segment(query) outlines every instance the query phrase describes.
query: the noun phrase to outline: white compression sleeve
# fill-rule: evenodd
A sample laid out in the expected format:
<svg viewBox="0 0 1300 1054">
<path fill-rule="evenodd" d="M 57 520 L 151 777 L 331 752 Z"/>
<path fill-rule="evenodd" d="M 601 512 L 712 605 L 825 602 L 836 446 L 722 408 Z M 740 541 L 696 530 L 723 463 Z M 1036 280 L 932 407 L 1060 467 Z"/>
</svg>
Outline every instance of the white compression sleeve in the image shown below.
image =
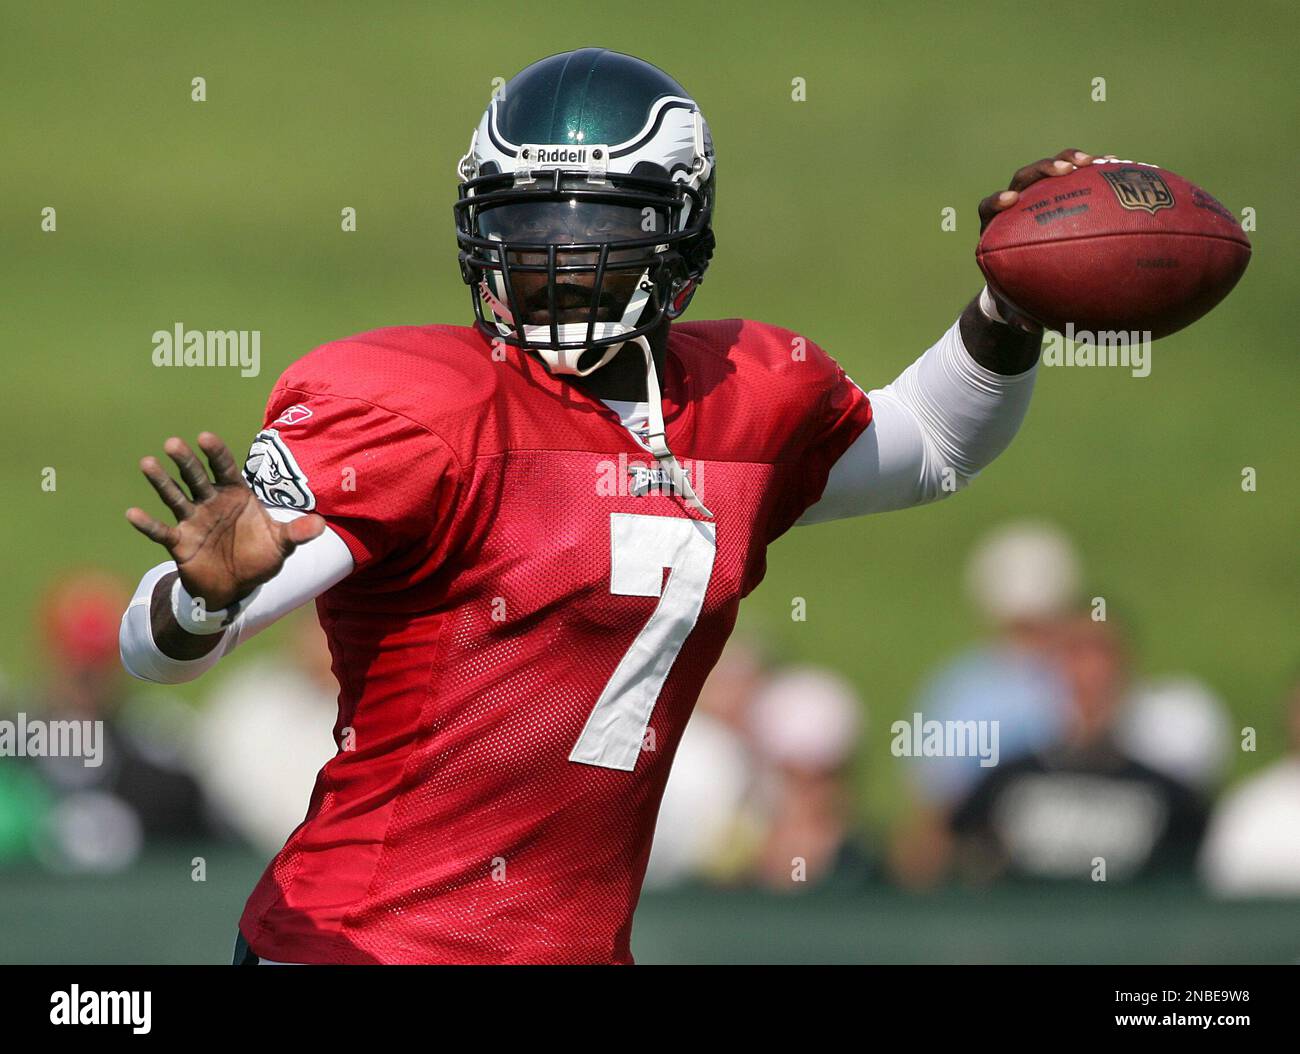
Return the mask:
<svg viewBox="0 0 1300 1054">
<path fill-rule="evenodd" d="M 154 567 L 144 575 L 123 617 L 119 637 L 121 660 L 126 671 L 138 679 L 160 683 L 174 684 L 196 679 L 242 642 L 291 611 L 315 598 L 351 574 L 354 565 L 352 555 L 339 535 L 327 528 L 319 537 L 296 548 L 274 579 L 266 583 L 248 606 L 240 612 L 213 650 L 194 660 L 177 660 L 163 653 L 153 640 L 150 610 L 154 589 L 159 579 L 176 568 L 172 560 Z M 280 521 L 296 518 L 303 513 L 266 506 L 268 514 Z"/>
<path fill-rule="evenodd" d="M 1026 414 L 1038 366 L 1014 376 L 999 375 L 978 364 L 964 348 L 959 321 L 892 383 L 869 393 L 874 421 L 832 467 L 823 496 L 798 522 L 804 524 L 899 509 L 932 501 L 964 487 L 1008 446 Z"/>
</svg>

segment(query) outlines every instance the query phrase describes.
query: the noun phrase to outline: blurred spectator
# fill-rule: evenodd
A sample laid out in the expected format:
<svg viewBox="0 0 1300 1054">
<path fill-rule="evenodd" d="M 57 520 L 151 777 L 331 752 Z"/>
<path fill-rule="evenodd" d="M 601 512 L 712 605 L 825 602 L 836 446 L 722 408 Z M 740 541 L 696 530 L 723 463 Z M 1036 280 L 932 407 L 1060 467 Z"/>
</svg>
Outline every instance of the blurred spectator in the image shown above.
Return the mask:
<svg viewBox="0 0 1300 1054">
<path fill-rule="evenodd" d="M 319 769 L 338 751 L 332 732 L 337 718 L 337 682 L 332 674 L 330 652 L 312 608 L 306 608 L 285 621 L 291 644 L 269 656 L 242 664 L 219 680 L 201 710 L 195 740 L 195 764 L 208 796 L 223 820 L 250 844 L 269 854 L 278 851 L 306 814 Z"/>
<path fill-rule="evenodd" d="M 1030 521 L 1016 521 L 990 532 L 972 551 L 965 571 L 969 598 L 988 622 L 1012 632 L 1032 636 L 1036 628 L 1055 619 L 1075 607 L 1079 598 L 1081 575 L 1079 558 L 1072 541 L 1062 530 L 1049 524 Z"/>
<path fill-rule="evenodd" d="M 913 708 L 926 720 L 993 723 L 998 730 L 1000 760 L 1007 763 L 1058 741 L 1064 732 L 1068 691 L 1054 663 L 1057 632 L 1079 604 L 1080 566 L 1074 547 L 1064 532 L 1045 524 L 1012 523 L 993 532 L 973 549 L 965 575 L 971 601 L 994 632 L 992 641 L 953 660 L 929 679 Z M 909 771 L 917 798 L 891 849 L 891 867 L 896 879 L 906 887 L 926 887 L 941 879 L 948 868 L 951 846 L 948 827 L 952 813 L 985 772 L 976 756 L 915 757 Z"/>
<path fill-rule="evenodd" d="M 757 694 L 749 719 L 756 752 L 770 767 L 772 788 L 770 813 L 765 838 L 756 862 L 755 879 L 766 887 L 780 891 L 800 890 L 842 881 L 858 884 L 870 874 L 868 858 L 851 831 L 852 812 L 846 776 L 863 731 L 862 703 L 845 679 L 827 670 L 805 667 L 782 671 L 770 679 Z"/>
<path fill-rule="evenodd" d="M 1206 685 L 1188 675 L 1144 683 L 1134 692 L 1119 719 L 1117 737 L 1120 748 L 1129 756 L 1168 776 L 1193 791 L 1208 796 L 1217 789 L 1228 761 L 1232 742 L 1231 721 L 1225 705 Z"/>
<path fill-rule="evenodd" d="M 731 882 L 750 867 L 760 837 L 762 810 L 758 762 L 749 743 L 748 718 L 753 699 L 766 674 L 761 653 L 755 644 L 738 637 L 731 639 L 706 682 L 679 745 L 662 802 L 645 879 L 646 889 L 662 888 L 694 880 Z"/>
<path fill-rule="evenodd" d="M 1200 862 L 1201 878 L 1214 893 L 1224 896 L 1300 896 L 1300 683 L 1295 684 L 1284 711 L 1288 725 L 1289 751 L 1286 757 L 1240 783 L 1225 794 L 1213 814 Z"/>
<path fill-rule="evenodd" d="M 54 800 L 42 834 L 41 854 L 51 867 L 75 870 L 116 870 L 131 864 L 147 840 L 204 836 L 212 832 L 198 785 L 185 766 L 188 714 L 184 706 L 167 695 L 136 696 L 117 658 L 118 623 L 130 593 L 121 582 L 103 572 L 77 572 L 51 588 L 39 614 L 49 666 L 31 717 L 49 721 L 102 722 L 102 762 L 88 766 L 82 756 L 42 756 L 31 761 Z"/>
<path fill-rule="evenodd" d="M 6 756 L 0 758 L 0 868 L 28 861 L 34 854 L 38 836 L 50 803 L 49 794 L 31 766 Z M 13 703 L 9 682 L 0 671 L 0 719 L 14 720 Z"/>
<path fill-rule="evenodd" d="M 1107 881 L 1122 881 L 1164 870 L 1190 867 L 1206 820 L 1203 800 L 1178 782 L 1127 755 L 1117 742 L 1116 723 L 1127 693 L 1126 655 L 1114 626 L 1079 615 L 1059 635 L 1059 660 L 1070 689 L 1069 725 L 1065 741 L 990 770 L 954 816 L 953 829 L 959 840 L 958 863 L 967 877 L 979 880 L 1004 874 L 1033 878 L 1086 880 L 1094 876 L 1095 860 L 1103 860 Z"/>
<path fill-rule="evenodd" d="M 51 797 L 32 767 L 6 757 L 0 759 L 0 867 L 10 866 L 30 860 L 35 854 L 38 840 L 51 804 Z"/>
</svg>

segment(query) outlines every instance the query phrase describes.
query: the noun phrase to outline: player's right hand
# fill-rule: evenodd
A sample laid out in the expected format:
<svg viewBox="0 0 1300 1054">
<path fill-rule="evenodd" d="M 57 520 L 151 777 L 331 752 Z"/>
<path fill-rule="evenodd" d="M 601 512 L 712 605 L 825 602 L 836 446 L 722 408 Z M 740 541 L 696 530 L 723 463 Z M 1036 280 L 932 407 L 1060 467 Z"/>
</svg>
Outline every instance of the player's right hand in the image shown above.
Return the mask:
<svg viewBox="0 0 1300 1054">
<path fill-rule="evenodd" d="M 140 461 L 141 470 L 178 521 L 170 527 L 135 506 L 126 511 L 127 520 L 145 536 L 165 547 L 177 564 L 181 582 L 192 597 L 202 597 L 209 612 L 219 610 L 251 593 L 258 586 L 274 577 L 294 548 L 320 535 L 326 526 L 322 516 L 310 514 L 282 523 L 271 517 L 244 480 L 228 448 L 217 435 L 204 431 L 197 440 L 207 457 L 212 476 L 184 440 L 171 436 L 163 448 L 176 464 L 189 492 L 188 497 L 155 457 L 147 456 Z"/>
</svg>

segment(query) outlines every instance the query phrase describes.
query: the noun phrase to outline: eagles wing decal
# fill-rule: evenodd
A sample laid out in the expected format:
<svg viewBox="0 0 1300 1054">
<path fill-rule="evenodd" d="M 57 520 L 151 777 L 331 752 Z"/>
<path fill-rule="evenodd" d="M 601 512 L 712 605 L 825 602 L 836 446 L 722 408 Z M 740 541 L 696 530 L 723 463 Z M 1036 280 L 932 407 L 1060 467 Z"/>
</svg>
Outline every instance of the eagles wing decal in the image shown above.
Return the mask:
<svg viewBox="0 0 1300 1054">
<path fill-rule="evenodd" d="M 316 500 L 308 485 L 307 478 L 282 440 L 277 430 L 272 428 L 259 432 L 252 443 L 244 470 L 244 477 L 257 496 L 266 504 L 306 512 L 315 509 Z"/>
</svg>

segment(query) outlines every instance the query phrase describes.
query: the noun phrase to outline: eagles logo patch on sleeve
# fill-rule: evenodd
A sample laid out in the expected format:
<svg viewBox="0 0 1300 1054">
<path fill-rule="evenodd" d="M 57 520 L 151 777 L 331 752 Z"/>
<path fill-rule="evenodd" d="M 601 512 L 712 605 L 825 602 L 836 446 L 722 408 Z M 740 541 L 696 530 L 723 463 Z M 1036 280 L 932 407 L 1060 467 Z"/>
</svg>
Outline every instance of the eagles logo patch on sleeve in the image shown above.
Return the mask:
<svg viewBox="0 0 1300 1054">
<path fill-rule="evenodd" d="M 266 504 L 306 512 L 315 509 L 316 500 L 308 485 L 306 474 L 300 468 L 276 429 L 271 428 L 259 432 L 252 443 L 244 469 L 244 477 L 254 492 Z"/>
</svg>

